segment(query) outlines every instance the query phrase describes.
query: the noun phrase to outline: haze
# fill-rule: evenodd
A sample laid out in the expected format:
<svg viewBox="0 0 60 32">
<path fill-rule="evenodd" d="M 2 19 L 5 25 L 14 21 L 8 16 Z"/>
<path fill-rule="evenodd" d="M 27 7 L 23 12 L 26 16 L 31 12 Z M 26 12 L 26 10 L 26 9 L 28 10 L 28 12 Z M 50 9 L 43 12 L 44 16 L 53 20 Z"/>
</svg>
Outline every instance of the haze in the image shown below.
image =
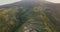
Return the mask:
<svg viewBox="0 0 60 32">
<path fill-rule="evenodd" d="M 22 1 L 20 0 L 0 0 L 0 5 L 8 4 L 13 3 L 18 1 Z"/>
<path fill-rule="evenodd" d="M 13 3 L 18 1 L 22 1 L 20 0 L 0 0 L 0 5 L 8 4 Z M 55 3 L 60 3 L 60 0 L 45 0 L 47 1 Z"/>
<path fill-rule="evenodd" d="M 45 0 L 47 1 L 55 3 L 60 3 L 60 0 Z"/>
</svg>

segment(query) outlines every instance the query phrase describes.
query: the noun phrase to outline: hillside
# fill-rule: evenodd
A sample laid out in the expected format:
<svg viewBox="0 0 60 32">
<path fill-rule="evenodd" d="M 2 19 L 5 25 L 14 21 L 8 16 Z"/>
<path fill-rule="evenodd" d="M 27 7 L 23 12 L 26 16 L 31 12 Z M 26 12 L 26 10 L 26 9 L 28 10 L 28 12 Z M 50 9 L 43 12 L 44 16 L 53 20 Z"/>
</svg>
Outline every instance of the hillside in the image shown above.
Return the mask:
<svg viewBox="0 0 60 32">
<path fill-rule="evenodd" d="M 60 32 L 60 10 L 59 12 L 60 8 L 60 4 L 58 3 L 59 4 L 48 2 L 49 1 L 37 0 L 24 0 L 10 4 L 8 4 L 0 6 L 0 25 L 1 29 L 0 27 L 0 32 L 24 32 L 26 30 L 26 31 L 29 30 L 30 32 L 34 31 L 41 32 Z M 28 28 L 26 28 L 26 27 L 27 27 Z"/>
</svg>

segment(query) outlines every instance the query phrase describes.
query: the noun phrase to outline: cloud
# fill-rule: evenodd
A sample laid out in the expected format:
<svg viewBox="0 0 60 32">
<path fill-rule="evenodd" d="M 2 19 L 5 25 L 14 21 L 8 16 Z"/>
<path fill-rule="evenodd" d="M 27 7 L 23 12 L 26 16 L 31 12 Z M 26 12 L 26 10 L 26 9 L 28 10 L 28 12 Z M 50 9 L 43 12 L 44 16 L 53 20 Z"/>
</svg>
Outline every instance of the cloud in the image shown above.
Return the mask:
<svg viewBox="0 0 60 32">
<path fill-rule="evenodd" d="M 60 0 L 45 0 L 48 1 L 56 3 L 60 3 Z"/>
<path fill-rule="evenodd" d="M 13 3 L 18 1 L 22 1 L 20 0 L 0 0 L 0 5 L 8 4 Z"/>
</svg>

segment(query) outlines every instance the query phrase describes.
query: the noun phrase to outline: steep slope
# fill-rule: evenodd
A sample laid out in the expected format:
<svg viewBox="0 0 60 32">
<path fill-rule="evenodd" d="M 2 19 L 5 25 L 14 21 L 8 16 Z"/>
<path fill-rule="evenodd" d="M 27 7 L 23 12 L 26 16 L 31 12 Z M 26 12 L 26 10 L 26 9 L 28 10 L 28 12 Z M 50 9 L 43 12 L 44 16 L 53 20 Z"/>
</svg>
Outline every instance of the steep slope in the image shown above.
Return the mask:
<svg viewBox="0 0 60 32">
<path fill-rule="evenodd" d="M 33 0 L 35 1 L 29 0 L 23 0 L 15 3 L 4 5 L 0 6 L 0 8 L 10 8 L 15 6 L 21 8 L 19 7 L 24 7 L 29 9 L 33 9 L 32 8 L 37 6 L 41 6 L 45 8 L 45 12 L 44 12 L 46 15 L 50 20 L 51 24 L 54 28 L 56 28 L 57 31 L 60 32 L 60 4 L 53 3 L 45 1 L 39 0 Z M 28 12 L 26 13 L 25 11 L 26 15 Z M 29 11 L 31 10 L 26 10 Z M 52 24 L 53 24 L 54 25 L 52 25 Z M 55 26 L 56 27 L 54 27 L 54 26 Z"/>
</svg>

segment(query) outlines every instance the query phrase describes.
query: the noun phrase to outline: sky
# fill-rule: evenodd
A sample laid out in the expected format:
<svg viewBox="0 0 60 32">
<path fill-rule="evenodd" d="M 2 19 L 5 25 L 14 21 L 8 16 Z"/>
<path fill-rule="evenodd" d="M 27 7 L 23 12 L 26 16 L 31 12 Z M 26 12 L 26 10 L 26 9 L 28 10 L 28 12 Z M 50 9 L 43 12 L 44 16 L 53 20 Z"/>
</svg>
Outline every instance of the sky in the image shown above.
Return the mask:
<svg viewBox="0 0 60 32">
<path fill-rule="evenodd" d="M 60 3 L 60 0 L 45 0 L 48 1 L 55 3 Z"/>
<path fill-rule="evenodd" d="M 22 1 L 20 0 L 0 0 L 0 5 L 8 4 L 13 3 L 18 1 Z"/>
<path fill-rule="evenodd" d="M 8 4 L 13 3 L 18 1 L 22 1 L 20 0 L 0 0 L 0 5 Z M 60 0 L 45 0 L 48 1 L 55 3 L 60 3 Z"/>
</svg>

